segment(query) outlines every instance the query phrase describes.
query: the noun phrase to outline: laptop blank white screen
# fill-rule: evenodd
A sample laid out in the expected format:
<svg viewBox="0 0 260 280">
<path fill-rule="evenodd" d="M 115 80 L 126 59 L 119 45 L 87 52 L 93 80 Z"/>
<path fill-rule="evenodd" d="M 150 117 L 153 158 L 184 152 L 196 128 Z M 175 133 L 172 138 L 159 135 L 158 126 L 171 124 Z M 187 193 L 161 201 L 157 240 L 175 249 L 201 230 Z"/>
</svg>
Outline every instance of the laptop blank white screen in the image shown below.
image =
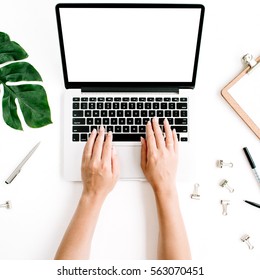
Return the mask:
<svg viewBox="0 0 260 280">
<path fill-rule="evenodd" d="M 62 30 L 68 77 L 68 82 L 191 82 L 193 74 L 195 57 L 201 9 L 189 8 L 170 9 L 160 8 L 156 9 L 144 8 L 140 9 L 134 8 L 61 8 L 60 13 Z"/>
</svg>

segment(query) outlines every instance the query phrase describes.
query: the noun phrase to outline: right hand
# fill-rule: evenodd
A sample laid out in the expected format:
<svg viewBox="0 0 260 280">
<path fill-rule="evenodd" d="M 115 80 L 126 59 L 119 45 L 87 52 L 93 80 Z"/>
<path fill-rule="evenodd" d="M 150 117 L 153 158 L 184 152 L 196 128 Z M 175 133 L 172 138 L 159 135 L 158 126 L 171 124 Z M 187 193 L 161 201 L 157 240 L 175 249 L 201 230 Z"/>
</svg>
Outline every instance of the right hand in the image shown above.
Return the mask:
<svg viewBox="0 0 260 280">
<path fill-rule="evenodd" d="M 147 124 L 146 129 L 146 140 L 141 137 L 141 166 L 145 176 L 152 186 L 155 194 L 171 194 L 174 189 L 175 191 L 176 181 L 176 177 L 178 158 L 178 141 L 175 129 L 172 131 L 170 127 L 167 119 L 164 120 L 164 125 L 166 138 L 165 141 L 163 135 L 158 123 L 158 119 L 154 118 L 151 125 L 150 120 Z"/>
</svg>

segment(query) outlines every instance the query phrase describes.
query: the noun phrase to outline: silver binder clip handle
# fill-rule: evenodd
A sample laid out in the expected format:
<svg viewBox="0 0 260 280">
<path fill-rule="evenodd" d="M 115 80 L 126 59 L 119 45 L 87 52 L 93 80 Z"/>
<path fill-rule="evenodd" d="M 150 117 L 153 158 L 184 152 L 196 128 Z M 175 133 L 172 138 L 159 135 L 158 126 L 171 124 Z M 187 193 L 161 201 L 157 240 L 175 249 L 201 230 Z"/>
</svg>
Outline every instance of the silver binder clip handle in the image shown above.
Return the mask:
<svg viewBox="0 0 260 280">
<path fill-rule="evenodd" d="M 194 199 L 200 200 L 198 199 L 200 199 L 200 195 L 198 193 L 198 189 L 200 185 L 197 183 L 194 185 L 194 189 L 192 195 L 191 193 L 191 198 Z"/>
<path fill-rule="evenodd" d="M 228 189 L 230 193 L 234 192 L 234 189 L 233 188 L 229 186 L 228 181 L 224 179 L 224 180 L 221 181 L 219 185 L 224 188 L 224 187 Z"/>
<path fill-rule="evenodd" d="M 222 168 L 226 166 L 232 168 L 233 167 L 233 163 L 229 162 L 231 163 L 227 163 L 222 160 L 218 160 L 217 163 L 217 167 Z"/>
<path fill-rule="evenodd" d="M 0 204 L 0 208 L 12 209 L 10 208 L 12 208 L 11 201 L 6 201 L 6 203 L 2 204 Z"/>
<path fill-rule="evenodd" d="M 225 217 L 227 214 L 227 207 L 230 203 L 230 201 L 228 200 L 221 200 L 221 205 L 222 203 L 223 211 L 222 213 Z"/>
<path fill-rule="evenodd" d="M 256 60 L 254 59 L 253 55 L 249 54 L 247 54 L 242 57 L 242 61 L 246 66 L 250 66 L 250 68 L 248 72 L 249 73 L 254 69 L 255 69 L 258 64 Z"/>
<path fill-rule="evenodd" d="M 248 234 L 244 234 L 240 239 L 241 239 L 241 241 L 247 244 L 249 249 L 252 250 L 254 247 L 249 241 L 250 236 Z"/>
</svg>

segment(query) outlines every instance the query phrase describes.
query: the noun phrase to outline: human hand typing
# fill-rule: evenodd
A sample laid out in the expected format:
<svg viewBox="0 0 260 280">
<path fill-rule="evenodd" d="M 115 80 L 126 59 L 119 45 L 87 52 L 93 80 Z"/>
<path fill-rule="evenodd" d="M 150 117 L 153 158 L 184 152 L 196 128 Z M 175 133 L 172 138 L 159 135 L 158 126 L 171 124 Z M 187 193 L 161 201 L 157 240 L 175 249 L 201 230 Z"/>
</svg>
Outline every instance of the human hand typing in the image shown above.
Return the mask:
<svg viewBox="0 0 260 280">
<path fill-rule="evenodd" d="M 167 119 L 164 120 L 164 124 L 165 134 L 166 138 L 164 139 L 162 132 L 158 123 L 158 118 L 153 118 L 152 123 L 148 121 L 146 128 L 146 140 L 141 137 L 141 166 L 144 173 L 147 179 L 153 187 L 155 194 L 167 194 L 171 193 L 174 188 L 175 190 L 176 180 L 176 175 L 178 159 L 178 141 L 175 129 L 172 131 L 170 127 Z"/>
<path fill-rule="evenodd" d="M 103 126 L 101 126 L 98 135 L 96 130 L 93 130 L 85 146 L 82 159 L 81 173 L 82 177 L 83 185 L 83 194 L 90 195 L 101 195 L 104 199 L 108 193 L 112 190 L 118 179 L 119 175 L 119 161 L 114 148 L 112 146 L 112 134 L 110 131 L 106 136 L 106 138 L 104 142 L 105 134 Z"/>
</svg>

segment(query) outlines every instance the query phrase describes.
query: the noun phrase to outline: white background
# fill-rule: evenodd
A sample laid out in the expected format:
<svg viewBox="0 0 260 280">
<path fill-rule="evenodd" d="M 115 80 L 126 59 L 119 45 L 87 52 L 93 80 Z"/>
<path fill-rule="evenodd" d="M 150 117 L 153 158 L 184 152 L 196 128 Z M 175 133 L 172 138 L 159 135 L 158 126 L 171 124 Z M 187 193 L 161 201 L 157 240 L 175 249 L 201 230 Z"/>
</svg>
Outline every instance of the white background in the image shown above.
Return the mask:
<svg viewBox="0 0 260 280">
<path fill-rule="evenodd" d="M 190 183 L 178 184 L 180 202 L 189 238 L 194 260 L 206 264 L 210 262 L 225 280 L 227 275 L 239 276 L 243 274 L 253 275 L 254 270 L 248 266 L 257 266 L 260 255 L 260 233 L 259 220 L 260 210 L 243 203 L 244 199 L 260 202 L 260 190 L 242 151 L 242 147 L 247 146 L 252 154 L 257 165 L 260 170 L 259 141 L 222 98 L 219 91 L 244 68 L 239 60 L 247 51 L 258 57 L 260 52 L 259 45 L 260 5 L 257 1 L 251 0 L 245 1 L 203 0 L 206 10 L 197 80 L 194 98 L 190 98 L 193 133 L 192 137 L 197 142 L 197 176 Z M 13 131 L 0 120 L 0 203 L 10 199 L 13 204 L 13 210 L 0 209 L 1 232 L 0 237 L 0 259 L 52 259 L 79 199 L 81 191 L 81 184 L 65 182 L 62 176 L 62 98 L 64 88 L 54 8 L 56 1 L 21 1 L 1 1 L 0 28 L 22 45 L 30 55 L 29 60 L 39 71 L 42 75 L 52 111 L 53 125 L 37 130 L 25 127 L 24 132 Z M 156 245 L 158 229 L 155 204 L 152 191 L 148 183 L 126 182 L 119 182 L 104 204 L 96 230 L 92 250 L 92 259 L 156 259 Z M 41 145 L 11 185 L 5 185 L 4 181 L 16 165 L 39 139 Z M 215 164 L 218 159 L 234 162 L 234 169 L 218 169 Z M 240 240 L 240 235 L 248 233 L 255 248 L 251 252 Z M 196 182 L 200 184 L 201 201 L 190 200 L 190 195 Z M 218 186 L 219 181 L 225 178 L 236 191 L 232 194 Z M 228 216 L 222 216 L 221 199 L 230 199 L 231 203 L 228 209 Z M 213 271 L 210 279 L 215 279 Z"/>
</svg>

